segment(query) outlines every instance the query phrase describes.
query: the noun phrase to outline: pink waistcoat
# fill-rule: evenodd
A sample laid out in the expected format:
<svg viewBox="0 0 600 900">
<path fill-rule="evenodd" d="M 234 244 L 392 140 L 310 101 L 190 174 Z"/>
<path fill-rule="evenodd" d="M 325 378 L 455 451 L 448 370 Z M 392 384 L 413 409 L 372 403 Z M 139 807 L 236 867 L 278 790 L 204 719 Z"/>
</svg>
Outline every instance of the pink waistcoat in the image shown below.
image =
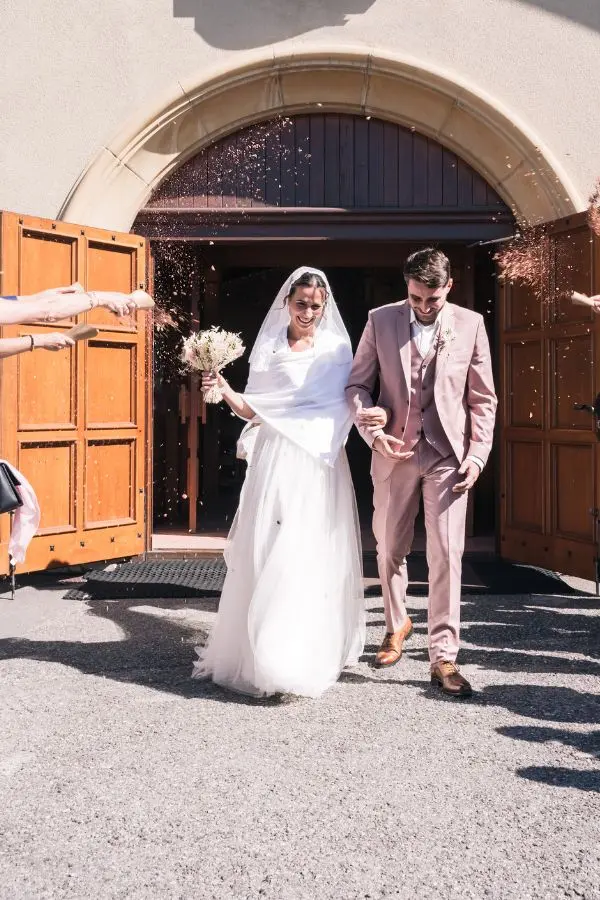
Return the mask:
<svg viewBox="0 0 600 900">
<path fill-rule="evenodd" d="M 453 451 L 440 420 L 434 399 L 434 384 L 437 354 L 437 338 L 426 357 L 422 358 L 414 338 L 410 340 L 411 354 L 411 370 L 410 403 L 407 419 L 403 430 L 404 450 L 412 450 L 422 437 L 443 457 L 452 455 Z"/>
</svg>

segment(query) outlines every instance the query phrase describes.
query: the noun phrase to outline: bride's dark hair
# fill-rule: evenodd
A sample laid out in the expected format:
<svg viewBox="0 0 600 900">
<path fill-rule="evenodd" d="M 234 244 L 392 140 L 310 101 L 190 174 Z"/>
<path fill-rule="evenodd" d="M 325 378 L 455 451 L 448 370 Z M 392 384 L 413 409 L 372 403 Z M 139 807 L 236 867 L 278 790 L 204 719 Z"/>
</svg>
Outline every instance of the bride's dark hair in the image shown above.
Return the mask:
<svg viewBox="0 0 600 900">
<path fill-rule="evenodd" d="M 327 286 L 324 280 L 319 274 L 312 272 L 303 272 L 292 284 L 289 292 L 285 299 L 285 304 L 293 296 L 294 292 L 297 287 L 312 287 L 321 289 L 323 291 L 324 299 L 324 306 L 327 304 L 328 294 Z"/>
</svg>

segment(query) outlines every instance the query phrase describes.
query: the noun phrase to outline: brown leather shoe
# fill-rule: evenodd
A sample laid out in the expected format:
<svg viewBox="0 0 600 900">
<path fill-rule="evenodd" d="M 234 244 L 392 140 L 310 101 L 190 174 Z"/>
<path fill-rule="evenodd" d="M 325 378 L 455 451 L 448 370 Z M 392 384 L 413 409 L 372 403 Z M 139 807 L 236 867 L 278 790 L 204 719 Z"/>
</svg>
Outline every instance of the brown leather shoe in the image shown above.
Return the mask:
<svg viewBox="0 0 600 900">
<path fill-rule="evenodd" d="M 400 661 L 402 654 L 404 640 L 408 639 L 414 630 L 410 618 L 408 618 L 401 629 L 395 632 L 386 634 L 380 648 L 375 657 L 373 665 L 377 668 L 389 667 L 394 665 Z"/>
<path fill-rule="evenodd" d="M 431 670 L 431 682 L 439 687 L 442 692 L 450 696 L 461 698 L 471 697 L 473 692 L 470 684 L 460 673 L 458 667 L 452 662 L 442 660 L 434 665 Z"/>
</svg>

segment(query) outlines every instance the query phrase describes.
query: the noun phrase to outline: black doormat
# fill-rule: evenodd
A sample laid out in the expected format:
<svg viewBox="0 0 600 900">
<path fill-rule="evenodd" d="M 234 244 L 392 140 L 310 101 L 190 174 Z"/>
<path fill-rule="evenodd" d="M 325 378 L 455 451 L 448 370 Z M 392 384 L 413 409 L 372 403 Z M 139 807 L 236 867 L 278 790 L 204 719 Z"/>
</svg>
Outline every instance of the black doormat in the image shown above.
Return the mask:
<svg viewBox="0 0 600 900">
<path fill-rule="evenodd" d="M 225 561 L 219 557 L 210 559 L 178 559 L 129 562 L 104 570 L 89 571 L 86 576 L 85 594 L 94 599 L 187 598 L 218 595 L 221 591 L 226 573 Z M 482 558 L 472 555 L 465 558 L 463 568 L 463 594 L 506 594 L 578 595 L 582 593 L 567 585 L 557 574 L 530 566 L 511 564 L 496 558 Z M 414 596 L 427 595 L 427 566 L 424 554 L 413 554 L 409 559 L 409 593 Z M 375 553 L 367 550 L 364 554 L 364 574 L 366 578 L 377 578 Z M 379 584 L 367 588 L 368 594 L 373 595 L 380 593 Z"/>
<path fill-rule="evenodd" d="M 184 598 L 220 594 L 226 573 L 226 565 L 221 557 L 208 559 L 181 559 L 131 562 L 122 564 L 108 570 L 95 570 L 87 573 L 85 591 L 92 599 L 143 598 L 163 598 L 167 597 Z"/>
</svg>

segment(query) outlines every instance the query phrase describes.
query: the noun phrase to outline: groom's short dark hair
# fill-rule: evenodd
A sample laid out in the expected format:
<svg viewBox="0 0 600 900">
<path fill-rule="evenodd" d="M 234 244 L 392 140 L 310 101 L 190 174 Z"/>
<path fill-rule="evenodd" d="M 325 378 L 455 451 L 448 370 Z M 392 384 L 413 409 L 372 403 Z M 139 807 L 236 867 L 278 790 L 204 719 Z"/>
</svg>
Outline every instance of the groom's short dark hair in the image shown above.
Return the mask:
<svg viewBox="0 0 600 900">
<path fill-rule="evenodd" d="M 403 271 L 405 280 L 408 284 L 409 279 L 413 279 L 422 283 L 429 288 L 434 289 L 446 286 L 451 276 L 450 263 L 448 257 L 440 250 L 429 247 L 412 253 L 405 262 Z"/>
</svg>

